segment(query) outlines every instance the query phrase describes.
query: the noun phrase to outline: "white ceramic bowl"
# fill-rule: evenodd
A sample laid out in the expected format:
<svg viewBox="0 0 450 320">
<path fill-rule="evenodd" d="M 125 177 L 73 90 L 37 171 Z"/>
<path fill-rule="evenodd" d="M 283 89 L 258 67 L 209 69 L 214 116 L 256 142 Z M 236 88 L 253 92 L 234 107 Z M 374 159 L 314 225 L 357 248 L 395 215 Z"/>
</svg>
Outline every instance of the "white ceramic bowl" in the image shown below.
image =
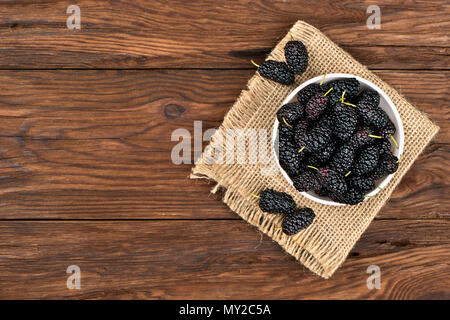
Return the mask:
<svg viewBox="0 0 450 320">
<path fill-rule="evenodd" d="M 385 111 L 397 129 L 394 137 L 398 144 L 399 148 L 392 147 L 391 149 L 394 155 L 400 159 L 404 146 L 404 133 L 401 119 L 395 106 L 391 100 L 379 87 L 367 80 L 357 76 L 349 74 L 327 74 L 325 78 L 325 82 L 342 78 L 356 78 L 360 83 L 362 89 L 370 88 L 377 91 L 380 96 L 380 102 L 379 106 Z M 275 120 L 272 133 L 272 149 L 277 160 L 277 164 L 284 178 L 293 186 L 293 182 L 286 172 L 281 167 L 278 160 L 278 155 L 276 151 L 275 144 L 278 134 L 278 120 L 275 116 Z M 323 80 L 323 75 L 310 79 L 299 86 L 283 101 L 282 105 L 296 101 L 297 93 L 302 89 L 312 83 L 319 83 Z M 319 196 L 311 192 L 301 192 L 302 195 L 312 200 L 326 205 L 343 206 L 343 204 L 332 201 L 328 198 Z M 376 184 L 379 188 L 376 188 L 366 195 L 370 196 L 374 196 L 383 188 L 389 183 L 393 175 L 392 174 L 378 180 Z"/>
</svg>

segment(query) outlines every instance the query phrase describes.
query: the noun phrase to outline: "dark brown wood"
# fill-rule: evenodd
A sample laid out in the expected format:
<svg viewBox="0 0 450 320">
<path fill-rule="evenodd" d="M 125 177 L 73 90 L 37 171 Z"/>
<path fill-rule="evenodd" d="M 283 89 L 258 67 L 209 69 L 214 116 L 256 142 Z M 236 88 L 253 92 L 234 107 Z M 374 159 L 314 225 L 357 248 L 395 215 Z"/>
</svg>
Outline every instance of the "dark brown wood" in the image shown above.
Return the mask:
<svg viewBox="0 0 450 320">
<path fill-rule="evenodd" d="M 386 205 L 382 208 L 377 217 L 382 218 L 398 218 L 396 217 L 421 219 L 428 218 L 449 218 L 450 200 L 448 196 L 450 192 L 450 188 L 448 182 L 440 181 L 439 176 L 448 174 L 448 166 L 450 159 L 449 154 L 450 150 L 448 145 L 438 144 L 431 144 L 418 159 L 404 177 L 401 182 L 395 190 Z"/>
<path fill-rule="evenodd" d="M 449 52 L 450 6 L 444 1 L 376 1 L 381 10 L 381 30 L 369 30 L 366 25 L 368 2 L 342 1 L 268 1 L 264 0 L 146 1 L 28 1 L 0 2 L 0 111 L 0 299 L 48 298 L 241 299 L 450 299 L 449 177 L 450 173 Z M 302 266 L 270 240 L 242 221 L 220 201 L 220 193 L 213 195 L 208 192 L 213 184 L 187 179 L 193 165 L 173 165 L 169 153 L 176 142 L 169 139 L 174 129 L 184 128 L 193 133 L 193 121 L 202 120 L 204 130 L 218 126 L 254 71 L 249 59 L 261 61 L 297 20 L 303 20 L 316 26 L 358 60 L 373 70 L 437 123 L 441 130 L 403 179 L 390 200 L 354 247 L 348 259 L 330 280 L 320 279 Z M 80 265 L 82 272 L 82 290 L 68 290 L 66 268 L 72 264 Z M 81 7 L 81 30 L 68 30 L 66 8 L 74 3 Z M 381 269 L 381 290 L 369 290 L 366 285 L 368 265 L 378 265 Z"/>
<path fill-rule="evenodd" d="M 0 58 L 0 68 L 149 68 L 178 67 L 223 68 L 250 67 L 249 58 L 263 58 L 297 20 L 303 20 L 317 26 L 334 41 L 350 51 L 357 59 L 373 68 L 449 68 L 448 33 L 450 22 L 450 8 L 445 1 L 403 1 L 399 3 L 388 0 L 376 1 L 381 10 L 381 30 L 369 30 L 365 24 L 369 15 L 365 11 L 371 3 L 350 1 L 322 1 L 318 4 L 307 1 L 252 1 L 251 5 L 247 0 L 234 1 L 231 6 L 227 0 L 213 0 L 197 2 L 179 0 L 161 1 L 113 1 L 81 0 L 76 3 L 81 8 L 81 30 L 69 30 L 66 25 L 66 8 L 74 3 L 69 1 L 48 2 L 22 1 L 8 2 L 1 5 L 0 16 L 0 36 L 2 43 Z"/>
<path fill-rule="evenodd" d="M 174 165 L 170 158 L 170 145 L 160 151 L 152 151 L 152 147 L 133 145 L 117 139 L 67 140 L 28 140 L 22 141 L 18 138 L 2 138 L 0 142 L 5 151 L 5 159 L 0 160 L 1 186 L 0 200 L 2 204 L 1 219 L 36 219 L 49 218 L 68 219 L 87 218 L 92 219 L 133 218 L 193 218 L 198 219 L 221 218 L 236 218 L 225 205 L 220 202 L 220 195 L 210 195 L 209 190 L 213 186 L 203 181 L 194 181 L 187 179 L 191 169 L 190 165 Z M 450 174 L 449 167 L 442 165 L 450 161 L 449 146 L 440 144 L 432 144 L 406 175 L 388 203 L 379 214 L 380 218 L 428 218 L 449 217 L 449 190 L 447 178 Z"/>
<path fill-rule="evenodd" d="M 0 114 L 3 120 L 0 129 L 2 152 L 0 163 L 0 200 L 2 204 L 0 219 L 49 219 L 180 218 L 237 218 L 220 200 L 220 195 L 210 195 L 209 190 L 212 186 L 202 181 L 193 181 L 188 179 L 192 165 L 174 165 L 171 160 L 171 150 L 179 141 L 171 142 L 171 132 L 178 128 L 186 128 L 193 134 L 194 120 L 202 120 L 204 129 L 218 126 L 253 71 L 226 70 L 104 71 L 68 71 L 5 71 L 0 76 L 1 89 Z M 380 214 L 384 218 L 427 218 L 448 217 L 449 199 L 445 195 L 449 193 L 447 178 L 450 174 L 448 166 L 442 165 L 449 162 L 448 109 L 441 106 L 448 105 L 448 72 L 380 71 L 376 72 L 413 102 L 432 116 L 442 128 L 435 141 L 418 160 Z"/>
<path fill-rule="evenodd" d="M 218 127 L 239 94 L 255 71 L 251 70 L 120 70 L 114 71 L 57 70 L 53 71 L 1 71 L 0 76 L 0 119 L 4 119 L 0 128 L 0 136 L 15 136 L 33 139 L 85 139 L 118 138 L 136 141 L 141 140 L 167 141 L 172 131 L 178 128 L 192 128 L 194 120 L 202 120 L 204 129 Z M 390 84 L 420 109 L 428 114 L 442 128 L 435 141 L 440 143 L 449 141 L 450 132 L 448 105 L 449 101 L 448 94 L 450 90 L 449 71 L 411 71 L 381 70 L 374 72 Z"/>
<path fill-rule="evenodd" d="M 119 298 L 172 299 L 315 299 L 383 298 L 387 299 L 450 298 L 450 242 L 448 221 L 397 221 L 374 221 L 351 253 L 349 258 L 330 280 L 324 280 L 314 275 L 285 253 L 267 237 L 260 234 L 243 221 L 133 221 L 71 222 L 0 222 L 0 299 L 47 298 L 64 298 L 115 299 Z M 69 290 L 66 286 L 67 277 L 66 270 L 69 265 L 78 265 L 81 269 L 81 290 Z M 366 283 L 369 276 L 366 271 L 369 265 L 378 265 L 381 270 L 381 290 L 368 290 Z"/>
</svg>

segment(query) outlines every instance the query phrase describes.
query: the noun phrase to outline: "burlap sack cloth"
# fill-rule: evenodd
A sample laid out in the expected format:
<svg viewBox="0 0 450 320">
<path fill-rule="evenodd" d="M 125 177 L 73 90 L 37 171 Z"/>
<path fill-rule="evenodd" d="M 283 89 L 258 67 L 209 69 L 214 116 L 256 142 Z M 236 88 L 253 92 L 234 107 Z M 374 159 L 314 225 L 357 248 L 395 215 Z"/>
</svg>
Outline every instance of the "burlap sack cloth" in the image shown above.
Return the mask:
<svg viewBox="0 0 450 320">
<path fill-rule="evenodd" d="M 300 84 L 309 79 L 320 75 L 334 73 L 347 73 L 357 75 L 372 82 L 381 88 L 392 100 L 399 112 L 404 126 L 405 145 L 399 168 L 388 185 L 375 197 L 355 206 L 326 206 L 307 199 L 288 184 L 279 171 L 272 175 L 262 174 L 260 164 L 226 164 L 208 163 L 210 154 L 203 153 L 201 160 L 192 170 L 191 179 L 203 178 L 213 180 L 218 183 L 213 191 L 221 187 L 225 189 L 223 201 L 242 218 L 269 236 L 280 245 L 290 254 L 315 273 L 325 278 L 329 278 L 345 260 L 349 252 L 381 208 L 388 200 L 392 192 L 418 156 L 437 132 L 439 128 L 422 113 L 405 100 L 399 93 L 340 48 L 317 29 L 299 20 L 290 31 L 294 39 L 301 40 L 306 46 L 309 53 L 309 65 L 305 73 L 296 77 L 296 83 L 291 86 L 284 86 L 263 78 L 257 72 L 248 83 L 248 90 L 243 90 L 216 133 L 211 140 L 210 147 L 219 147 L 214 145 L 220 142 L 216 134 L 223 134 L 228 129 L 264 129 L 271 132 L 277 110 L 287 95 Z M 284 191 L 292 195 L 298 207 L 309 206 L 316 212 L 316 219 L 308 228 L 293 236 L 285 236 L 280 229 L 282 216 L 263 213 L 258 206 L 258 199 L 250 195 L 256 194 L 267 188 Z M 268 58 L 284 62 L 284 44 L 291 39 L 288 33 L 277 45 Z M 267 148 L 271 148 L 269 138 Z"/>
</svg>

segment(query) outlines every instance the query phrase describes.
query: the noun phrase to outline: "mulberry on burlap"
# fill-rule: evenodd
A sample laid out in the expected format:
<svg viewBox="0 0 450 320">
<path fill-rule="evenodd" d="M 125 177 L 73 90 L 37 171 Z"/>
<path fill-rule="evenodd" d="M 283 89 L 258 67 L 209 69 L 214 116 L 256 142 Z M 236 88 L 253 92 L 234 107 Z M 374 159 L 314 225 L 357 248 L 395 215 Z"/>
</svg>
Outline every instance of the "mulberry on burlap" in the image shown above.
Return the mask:
<svg viewBox="0 0 450 320">
<path fill-rule="evenodd" d="M 393 191 L 415 160 L 438 131 L 438 127 L 390 86 L 363 66 L 314 27 L 302 21 L 298 21 L 290 30 L 294 39 L 301 40 L 306 46 L 309 53 L 309 66 L 305 73 L 297 77 L 293 86 L 284 86 L 263 78 L 257 73 L 249 80 L 247 89 L 243 90 L 212 139 L 208 147 L 209 151 L 222 148 L 222 153 L 226 153 L 228 148 L 236 148 L 236 144 L 228 143 L 222 145 L 227 129 L 244 129 L 232 132 L 246 134 L 245 129 L 265 130 L 270 134 L 274 121 L 276 112 L 287 95 L 297 86 L 307 80 L 319 75 L 334 73 L 347 73 L 357 75 L 372 82 L 381 88 L 391 99 L 397 108 L 404 126 L 405 144 L 399 167 L 389 184 L 375 197 L 355 206 L 326 206 L 307 199 L 288 184 L 279 171 L 274 174 L 266 174 L 263 168 L 269 165 L 258 163 L 213 163 L 213 152 L 204 152 L 201 159 L 192 170 L 191 179 L 205 178 L 216 182 L 215 191 L 220 187 L 225 189 L 223 200 L 232 210 L 245 220 L 269 236 L 285 250 L 313 272 L 324 278 L 329 278 L 345 260 L 349 252 L 381 208 L 388 200 Z M 299 207 L 305 206 L 310 207 L 316 212 L 316 218 L 312 225 L 294 236 L 285 236 L 280 229 L 282 215 L 265 214 L 258 208 L 258 199 L 252 196 L 267 188 L 271 188 L 291 194 Z M 275 47 L 268 58 L 284 62 L 284 45 L 290 38 L 289 32 Z M 267 139 L 267 149 L 270 153 L 270 139 Z M 275 161 L 273 154 L 270 154 L 271 161 Z M 238 150 L 236 154 L 243 152 Z"/>
</svg>

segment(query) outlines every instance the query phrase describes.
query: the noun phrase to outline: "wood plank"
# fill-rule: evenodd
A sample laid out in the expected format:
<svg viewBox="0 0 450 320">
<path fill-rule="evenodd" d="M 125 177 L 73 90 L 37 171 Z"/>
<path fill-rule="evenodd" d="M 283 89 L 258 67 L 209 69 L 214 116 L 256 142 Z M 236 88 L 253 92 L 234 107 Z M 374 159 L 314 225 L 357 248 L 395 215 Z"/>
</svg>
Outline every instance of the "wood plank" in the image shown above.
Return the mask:
<svg viewBox="0 0 450 320">
<path fill-rule="evenodd" d="M 354 57 L 358 61 L 372 70 L 387 69 L 400 69 L 404 70 L 411 69 L 423 69 L 427 70 L 436 69 L 447 69 L 450 64 L 450 48 L 434 47 L 428 47 L 424 46 L 420 47 L 414 47 L 389 45 L 377 46 L 358 46 L 342 45 L 341 47 Z M 259 57 L 262 61 L 265 56 Z"/>
<path fill-rule="evenodd" d="M 0 299 L 70 298 L 107 299 L 128 298 L 153 299 L 389 299 L 450 298 L 450 254 L 449 221 L 375 221 L 363 236 L 348 259 L 331 279 L 325 280 L 314 275 L 285 253 L 266 236 L 262 236 L 252 227 L 241 221 L 197 221 L 47 222 L 4 222 L 0 222 Z M 81 268 L 81 290 L 70 290 L 66 289 L 67 267 L 74 264 Z M 365 271 L 369 265 L 378 265 L 381 269 L 381 290 L 369 290 L 366 285 L 368 275 Z"/>
<path fill-rule="evenodd" d="M 255 70 L 146 70 L 104 71 L 57 70 L 55 71 L 3 71 L 0 75 L 0 136 L 17 136 L 28 139 L 48 138 L 53 139 L 85 139 L 116 138 L 160 141 L 169 137 L 172 131 L 178 128 L 192 129 L 194 120 L 202 120 L 204 129 L 219 126 L 230 107 Z M 441 143 L 448 143 L 450 135 L 449 109 L 442 106 L 449 106 L 450 83 L 448 71 L 374 71 L 383 79 L 390 84 L 420 109 L 430 115 L 442 129 L 435 141 Z"/>
<path fill-rule="evenodd" d="M 254 1 L 250 4 L 247 0 L 234 1 L 232 6 L 225 0 L 205 1 L 194 3 L 180 0 L 160 1 L 149 1 L 139 0 L 118 2 L 86 0 L 76 1 L 81 10 L 81 30 L 69 30 L 66 26 L 66 8 L 74 3 L 60 0 L 56 3 L 22 1 L 0 4 L 0 35 L 2 42 L 0 53 L 0 68 L 135 68 L 190 67 L 211 68 L 249 67 L 248 58 L 262 58 L 277 42 L 297 20 L 304 20 L 318 27 L 337 43 L 348 49 L 363 63 L 375 68 L 449 68 L 449 51 L 450 7 L 446 1 L 404 1 L 400 4 L 387 0 L 381 0 L 376 3 L 381 9 L 381 30 L 369 30 L 366 25 L 368 2 L 340 1 L 323 1 L 318 5 L 305 0 L 299 1 Z"/>
<path fill-rule="evenodd" d="M 450 140 L 450 115 L 449 108 L 445 107 L 450 105 L 450 98 L 444 92 L 450 89 L 450 72 L 407 71 L 393 71 L 384 70 L 380 71 L 373 71 L 401 94 L 417 108 L 428 115 L 441 129 L 433 141 L 441 143 L 448 143 Z"/>
<path fill-rule="evenodd" d="M 186 128 L 193 134 L 193 120 L 203 120 L 204 129 L 218 126 L 235 98 L 250 76 L 249 71 L 191 71 L 79 71 L 5 71 L 0 76 L 0 152 L 0 200 L 2 204 L 0 219 L 40 219 L 191 218 L 197 219 L 218 218 L 236 219 L 235 215 L 220 201 L 220 195 L 211 195 L 208 190 L 213 186 L 201 181 L 188 180 L 191 165 L 174 166 L 170 157 L 172 148 L 177 142 L 170 142 L 171 132 L 178 128 Z M 449 120 L 448 109 L 441 106 L 448 105 L 448 73 L 436 72 L 401 72 L 383 71 L 377 73 L 437 120 L 442 129 L 435 140 L 407 174 L 390 201 L 380 214 L 380 218 L 447 218 L 450 206 L 448 197 L 449 155 Z"/>
<path fill-rule="evenodd" d="M 450 149 L 448 145 L 436 144 L 430 144 L 423 154 L 417 159 L 413 166 L 406 174 L 393 193 L 386 205 L 382 208 L 377 217 L 382 218 L 396 218 L 400 217 L 409 218 L 449 218 L 450 199 L 448 195 L 450 194 L 450 187 L 447 181 L 442 180 L 437 177 L 443 174 L 448 177 L 449 172 L 447 170 L 450 160 Z"/>
<path fill-rule="evenodd" d="M 220 200 L 220 194 L 212 195 L 208 191 L 213 186 L 201 181 L 194 181 L 187 179 L 192 165 L 176 165 L 171 162 L 169 144 L 163 150 L 155 151 L 152 143 L 142 142 L 142 146 L 130 144 L 120 140 L 97 139 L 89 140 L 29 140 L 21 141 L 17 138 L 0 139 L 5 158 L 0 161 L 0 201 L 2 205 L 0 219 L 35 219 L 62 218 L 67 219 L 160 218 L 193 218 L 197 219 L 220 218 L 237 218 Z M 449 217 L 450 200 L 447 196 L 450 191 L 447 178 L 450 174 L 450 167 L 445 165 L 450 162 L 450 147 L 443 145 L 432 145 L 407 174 L 387 205 L 378 216 L 384 218 L 442 218 Z"/>
</svg>

